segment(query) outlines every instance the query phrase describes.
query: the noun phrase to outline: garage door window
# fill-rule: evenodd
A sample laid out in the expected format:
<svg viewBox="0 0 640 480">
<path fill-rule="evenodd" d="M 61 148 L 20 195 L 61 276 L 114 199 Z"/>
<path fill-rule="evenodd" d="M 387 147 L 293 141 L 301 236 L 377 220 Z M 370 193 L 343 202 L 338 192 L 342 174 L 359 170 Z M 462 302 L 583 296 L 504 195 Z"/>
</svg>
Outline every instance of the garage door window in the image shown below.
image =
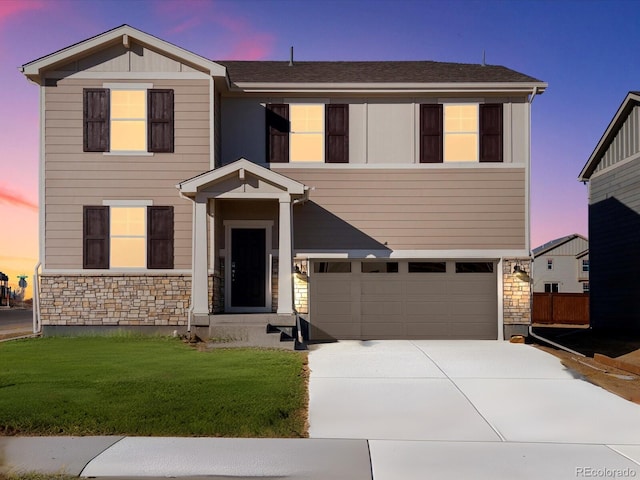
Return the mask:
<svg viewBox="0 0 640 480">
<path fill-rule="evenodd" d="M 494 269 L 494 266 L 492 262 L 456 262 L 456 273 L 493 273 Z"/>
<path fill-rule="evenodd" d="M 314 273 L 351 273 L 351 262 L 314 262 Z"/>
<path fill-rule="evenodd" d="M 408 262 L 408 273 L 446 273 L 446 262 Z"/>
<path fill-rule="evenodd" d="M 363 262 L 361 271 L 364 273 L 398 273 L 398 262 Z"/>
</svg>

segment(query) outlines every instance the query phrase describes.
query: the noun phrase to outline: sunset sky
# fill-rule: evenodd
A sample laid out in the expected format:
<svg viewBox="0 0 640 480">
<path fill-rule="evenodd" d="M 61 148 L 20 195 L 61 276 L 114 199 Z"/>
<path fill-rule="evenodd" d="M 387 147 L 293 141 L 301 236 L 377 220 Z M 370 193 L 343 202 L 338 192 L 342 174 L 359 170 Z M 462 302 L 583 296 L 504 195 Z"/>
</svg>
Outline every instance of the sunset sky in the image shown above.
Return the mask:
<svg viewBox="0 0 640 480">
<path fill-rule="evenodd" d="M 549 89 L 533 102 L 532 157 L 532 247 L 571 233 L 587 234 L 587 188 L 575 179 L 628 91 L 640 89 L 640 64 L 637 60 L 640 43 L 640 2 L 635 0 L 584 1 L 352 0 L 230 0 L 0 0 L 0 218 L 0 270 L 9 275 L 13 286 L 17 285 L 17 274 L 31 274 L 38 259 L 38 165 L 39 151 L 38 88 L 19 74 L 18 66 L 125 23 L 210 59 L 286 60 L 293 44 L 297 60 L 431 60 L 480 64 L 485 50 L 487 63 L 506 66 L 549 83 Z"/>
</svg>

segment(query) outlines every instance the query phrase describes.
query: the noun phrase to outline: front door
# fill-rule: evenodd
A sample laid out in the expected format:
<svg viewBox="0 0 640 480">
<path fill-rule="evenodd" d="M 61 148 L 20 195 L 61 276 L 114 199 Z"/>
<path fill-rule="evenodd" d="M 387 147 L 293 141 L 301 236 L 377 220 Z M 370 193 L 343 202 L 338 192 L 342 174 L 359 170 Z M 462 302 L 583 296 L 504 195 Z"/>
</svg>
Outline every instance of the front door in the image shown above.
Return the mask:
<svg viewBox="0 0 640 480">
<path fill-rule="evenodd" d="M 235 308 L 242 307 L 265 307 L 266 291 L 266 230 L 262 228 L 232 228 L 231 235 L 231 307 Z"/>
</svg>

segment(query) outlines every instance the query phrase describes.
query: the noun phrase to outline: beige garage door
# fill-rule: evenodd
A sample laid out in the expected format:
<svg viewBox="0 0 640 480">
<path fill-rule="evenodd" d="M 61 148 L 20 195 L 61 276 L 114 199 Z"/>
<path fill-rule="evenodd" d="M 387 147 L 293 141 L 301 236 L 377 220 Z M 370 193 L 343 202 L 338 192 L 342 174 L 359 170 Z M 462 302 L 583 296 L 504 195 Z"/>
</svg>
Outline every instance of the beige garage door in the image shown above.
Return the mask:
<svg viewBox="0 0 640 480">
<path fill-rule="evenodd" d="M 491 261 L 444 261 L 315 261 L 312 265 L 310 280 L 310 335 L 312 339 L 497 339 L 497 288 L 496 263 Z"/>
</svg>

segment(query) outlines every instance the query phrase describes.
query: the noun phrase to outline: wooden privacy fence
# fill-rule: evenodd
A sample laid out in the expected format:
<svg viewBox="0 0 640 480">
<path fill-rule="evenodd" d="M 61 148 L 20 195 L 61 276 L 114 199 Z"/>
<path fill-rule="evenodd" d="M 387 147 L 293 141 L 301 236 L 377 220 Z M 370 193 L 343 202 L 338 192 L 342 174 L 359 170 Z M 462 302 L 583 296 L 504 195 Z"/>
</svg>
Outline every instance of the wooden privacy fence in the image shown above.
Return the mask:
<svg viewBox="0 0 640 480">
<path fill-rule="evenodd" d="M 533 310 L 532 315 L 534 324 L 555 324 L 578 325 L 589 325 L 589 293 L 533 293 Z"/>
</svg>

